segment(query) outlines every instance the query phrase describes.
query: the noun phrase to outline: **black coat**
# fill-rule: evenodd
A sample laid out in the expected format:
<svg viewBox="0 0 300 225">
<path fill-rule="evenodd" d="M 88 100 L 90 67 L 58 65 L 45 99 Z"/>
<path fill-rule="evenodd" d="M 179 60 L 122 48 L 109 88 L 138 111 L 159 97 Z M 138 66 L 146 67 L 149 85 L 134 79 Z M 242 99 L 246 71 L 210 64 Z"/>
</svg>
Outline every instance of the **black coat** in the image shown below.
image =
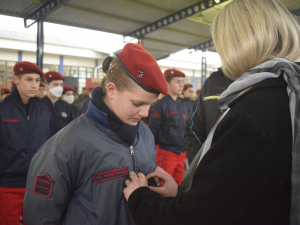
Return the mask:
<svg viewBox="0 0 300 225">
<path fill-rule="evenodd" d="M 26 185 L 27 174 L 30 162 L 36 152 L 51 136 L 51 115 L 47 107 L 34 98 L 30 98 L 29 103 L 29 109 L 27 114 L 25 105 L 23 104 L 17 88 L 15 88 L 10 95 L 0 102 L 0 187 L 20 188 L 24 188 Z"/>
<path fill-rule="evenodd" d="M 232 81 L 225 77 L 223 72 L 220 68 L 209 76 L 205 82 L 198 97 L 192 113 L 186 122 L 184 140 L 189 163 L 190 164 L 197 153 L 206 139 L 210 131 L 215 124 L 217 120 L 222 114 L 218 106 L 217 102 L 217 98 L 221 93 L 225 91 Z"/>
<path fill-rule="evenodd" d="M 129 199 L 129 207 L 138 224 L 160 225 L 164 224 L 173 225 L 193 224 L 210 225 L 289 225 L 291 187 L 291 167 L 292 133 L 291 121 L 286 84 L 281 76 L 277 79 L 268 79 L 257 84 L 229 105 L 231 109 L 218 126 L 213 137 L 212 146 L 203 158 L 195 172 L 191 188 L 186 192 L 179 193 L 173 198 L 164 198 L 145 187 L 140 188 L 133 192 Z"/>
</svg>

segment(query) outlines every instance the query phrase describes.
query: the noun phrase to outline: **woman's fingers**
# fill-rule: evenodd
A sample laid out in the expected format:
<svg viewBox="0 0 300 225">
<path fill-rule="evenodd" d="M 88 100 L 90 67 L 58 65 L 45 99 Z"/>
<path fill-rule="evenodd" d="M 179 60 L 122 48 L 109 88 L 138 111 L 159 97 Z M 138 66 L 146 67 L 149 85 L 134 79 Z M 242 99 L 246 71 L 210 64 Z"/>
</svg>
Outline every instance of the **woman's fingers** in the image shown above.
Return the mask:
<svg viewBox="0 0 300 225">
<path fill-rule="evenodd" d="M 125 180 L 125 185 L 128 186 L 128 185 L 131 181 L 128 179 Z"/>
</svg>

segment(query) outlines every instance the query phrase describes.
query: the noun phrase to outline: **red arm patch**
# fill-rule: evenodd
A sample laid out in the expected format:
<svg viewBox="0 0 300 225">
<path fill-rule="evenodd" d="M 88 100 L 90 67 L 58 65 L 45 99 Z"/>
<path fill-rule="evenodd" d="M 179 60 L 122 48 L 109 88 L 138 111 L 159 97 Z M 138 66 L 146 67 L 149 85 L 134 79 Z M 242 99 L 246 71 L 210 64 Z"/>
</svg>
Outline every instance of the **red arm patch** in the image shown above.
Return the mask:
<svg viewBox="0 0 300 225">
<path fill-rule="evenodd" d="M 38 175 L 36 178 L 36 180 L 33 191 L 35 193 L 46 197 L 50 197 L 53 185 L 53 181 L 48 175 L 44 174 L 42 175 Z"/>
<path fill-rule="evenodd" d="M 96 174 L 93 175 L 93 179 L 94 183 L 97 183 L 112 179 L 128 175 L 128 168 L 126 167 L 118 169 L 117 169 L 104 172 Z"/>
<path fill-rule="evenodd" d="M 21 123 L 21 119 L 13 118 L 2 118 L 1 121 L 3 123 Z"/>
</svg>

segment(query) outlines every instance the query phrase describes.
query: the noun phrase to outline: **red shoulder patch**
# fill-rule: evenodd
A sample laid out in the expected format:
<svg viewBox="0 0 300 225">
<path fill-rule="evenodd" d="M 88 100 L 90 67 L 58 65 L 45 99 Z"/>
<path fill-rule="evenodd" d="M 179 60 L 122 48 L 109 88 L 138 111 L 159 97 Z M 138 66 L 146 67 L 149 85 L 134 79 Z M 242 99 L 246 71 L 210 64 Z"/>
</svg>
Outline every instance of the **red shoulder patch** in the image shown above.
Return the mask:
<svg viewBox="0 0 300 225">
<path fill-rule="evenodd" d="M 152 117 L 155 118 L 159 118 L 160 116 L 160 115 L 159 111 L 155 111 L 152 113 Z"/>
<path fill-rule="evenodd" d="M 122 168 L 121 168 L 104 172 L 96 174 L 93 175 L 93 179 L 94 183 L 97 183 L 112 179 L 128 175 L 128 168 L 126 167 Z"/>
<path fill-rule="evenodd" d="M 53 181 L 48 175 L 44 174 L 42 175 L 38 175 L 36 178 L 35 184 L 34 187 L 33 192 L 41 195 L 46 197 L 50 197 L 53 185 Z"/>
<path fill-rule="evenodd" d="M 1 121 L 3 123 L 21 123 L 21 119 L 13 118 L 2 118 Z"/>
</svg>

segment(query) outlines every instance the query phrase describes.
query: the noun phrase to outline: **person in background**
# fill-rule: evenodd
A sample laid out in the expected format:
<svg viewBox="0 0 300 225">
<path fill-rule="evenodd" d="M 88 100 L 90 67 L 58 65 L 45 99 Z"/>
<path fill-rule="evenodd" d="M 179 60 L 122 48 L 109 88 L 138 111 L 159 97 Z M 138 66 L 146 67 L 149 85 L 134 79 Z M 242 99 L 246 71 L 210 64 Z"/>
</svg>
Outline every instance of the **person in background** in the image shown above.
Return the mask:
<svg viewBox="0 0 300 225">
<path fill-rule="evenodd" d="M 43 98 L 44 96 L 45 88 L 45 84 L 41 81 L 40 80 L 40 85 L 38 90 L 35 96 L 35 98 L 39 99 L 38 100 Z"/>
<path fill-rule="evenodd" d="M 42 71 L 36 64 L 24 61 L 16 63 L 13 69 L 13 80 L 17 87 L 12 90 L 11 94 L 0 102 L 0 225 L 19 225 L 23 209 L 23 200 L 26 189 L 26 182 L 28 169 L 32 158 L 40 147 L 51 137 L 51 115 L 49 110 L 34 97 L 39 88 L 40 78 L 44 75 Z"/>
<path fill-rule="evenodd" d="M 79 110 L 80 106 L 80 102 L 77 100 L 79 99 L 79 95 L 75 92 L 74 97 L 74 103 L 73 103 L 75 107 L 77 107 Z"/>
<path fill-rule="evenodd" d="M 183 97 L 184 102 L 186 105 L 188 109 L 188 115 L 190 116 L 192 112 L 193 108 L 193 101 L 190 99 L 193 97 L 194 91 L 193 93 L 193 88 L 192 84 L 185 84 L 183 89 L 183 93 L 184 99 Z"/>
<path fill-rule="evenodd" d="M 75 106 L 73 105 L 74 101 L 74 99 L 75 89 L 69 85 L 63 85 L 63 93 L 61 97 L 61 99 L 65 101 L 70 105 L 73 117 L 73 119 L 77 118 L 79 115 L 79 109 Z"/>
<path fill-rule="evenodd" d="M 85 99 L 89 98 L 90 90 L 88 88 L 84 87 L 82 89 L 82 93 L 79 95 L 78 100 L 80 102 L 84 101 Z"/>
<path fill-rule="evenodd" d="M 150 105 L 155 102 L 159 93 L 167 94 L 167 86 L 160 68 L 152 55 L 139 45 L 128 43 L 116 57 L 109 57 L 108 63 L 104 68 L 107 75 L 106 87 L 96 87 L 92 92 L 92 98 L 86 113 L 75 120 L 57 135 L 50 139 L 39 151 L 32 160 L 28 175 L 27 190 L 24 200 L 24 219 L 27 224 L 36 225 L 56 224 L 73 225 L 77 224 L 131 225 L 136 225 L 129 211 L 128 205 L 122 191 L 125 186 L 124 182 L 128 177 L 128 171 L 134 170 L 140 176 L 150 173 L 156 168 L 154 138 L 148 127 L 139 120 L 147 115 Z"/>
<path fill-rule="evenodd" d="M 185 158 L 184 133 L 184 127 L 188 114 L 187 108 L 182 99 L 178 97 L 183 90 L 185 74 L 177 69 L 167 69 L 164 73 L 168 88 L 168 94 L 154 104 L 149 121 L 148 125 L 155 138 L 155 142 L 157 145 L 157 152 L 156 157 L 157 165 L 163 168 L 167 172 L 173 176 L 178 185 L 181 183 L 184 173 Z"/>
<path fill-rule="evenodd" d="M 299 169 L 300 159 L 300 99 L 300 67 L 293 62 L 299 62 L 300 54 L 300 27 L 294 17 L 279 0 L 235 0 L 226 5 L 213 23 L 212 30 L 213 41 L 222 62 L 222 68 L 225 75 L 234 81 L 218 98 L 220 109 L 224 112 L 211 131 L 201 149 L 195 157 L 179 188 L 170 175 L 160 172 L 149 174 L 147 178 L 154 177 L 158 183 L 164 182 L 162 187 L 147 187 L 146 178 L 137 176 L 134 172 L 130 172 L 131 179 L 126 181 L 127 187 L 124 192 L 132 214 L 137 223 L 145 225 L 160 225 L 164 224 L 183 225 L 187 224 L 250 225 L 300 225 L 300 173 Z"/>
<path fill-rule="evenodd" d="M 185 141 L 186 153 L 188 157 L 188 163 L 190 164 L 206 139 L 209 133 L 222 113 L 218 105 L 217 100 L 222 92 L 224 92 L 233 81 L 225 76 L 221 68 L 219 68 L 218 71 L 214 72 L 208 77 L 203 85 L 200 95 L 197 99 L 197 102 L 193 106 L 192 114 L 191 114 L 186 122 L 185 129 L 185 133 L 184 137 Z"/>
<path fill-rule="evenodd" d="M 2 100 L 10 94 L 10 90 L 7 88 L 1 88 L 0 93 L 1 93 L 0 100 Z"/>
<path fill-rule="evenodd" d="M 87 90 L 89 90 L 89 95 L 88 95 L 89 97 L 82 101 L 80 106 L 79 115 L 81 115 L 85 113 L 87 111 L 90 100 L 92 98 L 91 95 L 91 91 L 95 88 L 91 87 Z"/>
<path fill-rule="evenodd" d="M 70 105 L 66 102 L 60 99 L 61 96 L 63 92 L 63 81 L 65 80 L 63 76 L 58 72 L 54 71 L 50 71 L 46 73 L 45 72 L 44 81 L 45 79 L 45 84 L 46 94 L 40 101 L 48 107 L 51 113 L 53 121 L 53 133 L 55 134 L 60 130 L 66 126 L 73 120 L 73 116 L 72 114 Z"/>
</svg>

